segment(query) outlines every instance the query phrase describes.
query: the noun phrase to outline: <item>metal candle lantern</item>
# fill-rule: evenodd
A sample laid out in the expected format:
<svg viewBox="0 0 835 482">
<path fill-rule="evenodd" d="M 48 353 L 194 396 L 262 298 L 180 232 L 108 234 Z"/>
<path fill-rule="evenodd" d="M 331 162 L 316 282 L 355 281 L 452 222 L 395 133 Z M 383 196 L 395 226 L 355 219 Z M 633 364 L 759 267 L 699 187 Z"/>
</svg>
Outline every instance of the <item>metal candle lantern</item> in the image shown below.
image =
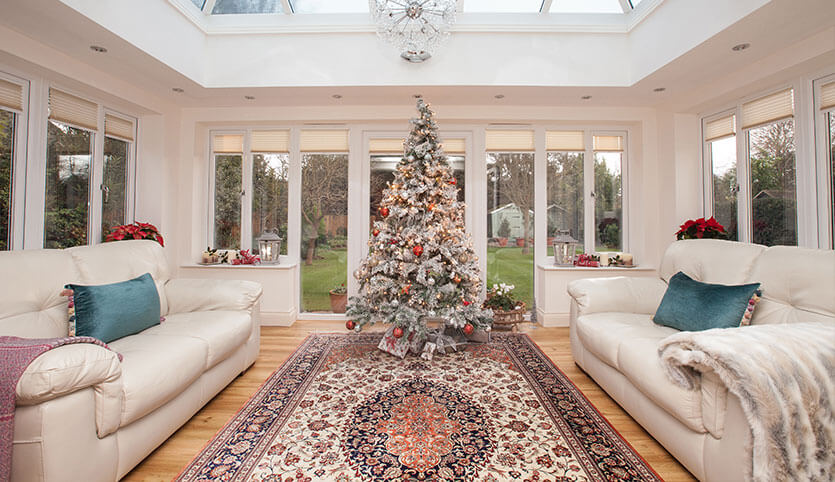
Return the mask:
<svg viewBox="0 0 835 482">
<path fill-rule="evenodd" d="M 573 265 L 577 246 L 580 242 L 572 237 L 571 236 L 568 230 L 561 230 L 554 239 L 553 244 L 555 260 L 555 265 L 565 266 L 569 266 Z"/>
<path fill-rule="evenodd" d="M 264 232 L 256 240 L 258 244 L 260 260 L 262 264 L 276 264 L 279 262 L 281 243 L 281 239 L 275 232 Z"/>
</svg>

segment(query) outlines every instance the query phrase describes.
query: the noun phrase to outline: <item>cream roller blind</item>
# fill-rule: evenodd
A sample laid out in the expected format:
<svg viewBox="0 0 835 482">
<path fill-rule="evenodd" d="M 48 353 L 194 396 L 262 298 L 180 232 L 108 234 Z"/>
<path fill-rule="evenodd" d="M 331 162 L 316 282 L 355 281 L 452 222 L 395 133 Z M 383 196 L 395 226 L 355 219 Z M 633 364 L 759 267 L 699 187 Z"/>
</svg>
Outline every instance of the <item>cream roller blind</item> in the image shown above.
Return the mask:
<svg viewBox="0 0 835 482">
<path fill-rule="evenodd" d="M 442 143 L 443 149 L 446 154 L 462 155 L 466 155 L 466 140 L 462 138 L 452 138 L 450 139 L 445 139 Z"/>
<path fill-rule="evenodd" d="M 23 112 L 23 86 L 0 78 L 0 107 L 4 107 L 19 112 Z"/>
<path fill-rule="evenodd" d="M 218 134 L 213 136 L 213 153 L 243 153 L 243 134 Z"/>
<path fill-rule="evenodd" d="M 486 130 L 486 150 L 495 152 L 498 151 L 535 151 L 534 132 L 530 130 Z"/>
<path fill-rule="evenodd" d="M 793 89 L 786 89 L 786 90 L 778 92 L 744 104 L 742 106 L 741 119 L 742 129 L 747 129 L 793 116 Z"/>
<path fill-rule="evenodd" d="M 290 152 L 290 134 L 289 130 L 258 130 L 252 131 L 251 142 L 251 152 L 280 153 Z"/>
<path fill-rule="evenodd" d="M 831 108 L 835 106 L 835 81 L 823 85 L 821 88 L 821 108 L 822 110 Z"/>
<path fill-rule="evenodd" d="M 97 130 L 98 126 L 98 111 L 97 104 L 53 88 L 51 87 L 49 97 L 49 118 L 57 121 L 92 130 Z"/>
<path fill-rule="evenodd" d="M 546 149 L 553 151 L 581 151 L 585 150 L 584 141 L 584 135 L 583 131 L 546 131 Z"/>
<path fill-rule="evenodd" d="M 369 152 L 376 154 L 403 154 L 404 151 L 403 140 L 395 138 L 381 138 L 379 139 L 370 139 L 369 144 Z"/>
<path fill-rule="evenodd" d="M 705 123 L 704 132 L 705 141 L 707 142 L 716 140 L 735 135 L 735 114 L 729 114 L 729 115 L 709 121 Z"/>
<path fill-rule="evenodd" d="M 623 136 L 596 136 L 593 137 L 593 147 L 595 151 L 600 151 L 619 152 L 623 151 Z"/>
<path fill-rule="evenodd" d="M 109 114 L 105 114 L 105 134 L 127 140 L 132 141 L 134 140 L 134 122 Z"/>
<path fill-rule="evenodd" d="M 348 152 L 348 130 L 309 130 L 301 130 L 300 150 L 303 152 Z"/>
</svg>

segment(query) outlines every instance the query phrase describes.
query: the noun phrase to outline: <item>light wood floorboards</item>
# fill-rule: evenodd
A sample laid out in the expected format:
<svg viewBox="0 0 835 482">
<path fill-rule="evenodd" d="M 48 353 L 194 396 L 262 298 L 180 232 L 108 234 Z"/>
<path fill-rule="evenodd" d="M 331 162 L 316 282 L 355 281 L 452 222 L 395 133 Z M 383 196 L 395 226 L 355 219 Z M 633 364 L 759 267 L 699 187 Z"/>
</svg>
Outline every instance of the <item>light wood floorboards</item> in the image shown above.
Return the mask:
<svg viewBox="0 0 835 482">
<path fill-rule="evenodd" d="M 344 322 L 330 321 L 303 321 L 299 320 L 291 327 L 263 327 L 261 333 L 261 351 L 254 365 L 244 374 L 236 379 L 122 480 L 129 481 L 169 481 L 178 474 L 228 420 L 232 418 L 261 385 L 300 344 L 308 334 L 320 332 L 345 332 Z M 693 481 L 693 477 L 657 442 L 646 432 L 625 412 L 591 379 L 574 364 L 570 351 L 568 328 L 544 328 L 528 324 L 520 326 L 520 331 L 528 333 L 531 337 L 552 360 L 579 388 L 585 395 L 661 477 L 668 481 Z"/>
</svg>

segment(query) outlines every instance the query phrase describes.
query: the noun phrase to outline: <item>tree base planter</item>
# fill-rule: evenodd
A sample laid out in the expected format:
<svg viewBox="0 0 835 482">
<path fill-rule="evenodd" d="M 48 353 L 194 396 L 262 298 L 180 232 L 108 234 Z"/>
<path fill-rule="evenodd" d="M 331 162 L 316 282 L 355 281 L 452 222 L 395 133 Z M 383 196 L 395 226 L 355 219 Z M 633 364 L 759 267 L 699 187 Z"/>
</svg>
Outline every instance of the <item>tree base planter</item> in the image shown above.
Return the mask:
<svg viewBox="0 0 835 482">
<path fill-rule="evenodd" d="M 493 321 L 493 327 L 498 329 L 503 328 L 508 328 L 512 331 L 517 331 L 517 324 L 525 321 L 524 316 L 526 312 L 526 308 L 524 304 L 511 311 L 505 311 L 493 309 L 494 316 Z"/>
<path fill-rule="evenodd" d="M 331 309 L 333 313 L 345 313 L 346 309 L 347 301 L 347 293 L 335 293 L 331 290 L 329 293 Z"/>
</svg>

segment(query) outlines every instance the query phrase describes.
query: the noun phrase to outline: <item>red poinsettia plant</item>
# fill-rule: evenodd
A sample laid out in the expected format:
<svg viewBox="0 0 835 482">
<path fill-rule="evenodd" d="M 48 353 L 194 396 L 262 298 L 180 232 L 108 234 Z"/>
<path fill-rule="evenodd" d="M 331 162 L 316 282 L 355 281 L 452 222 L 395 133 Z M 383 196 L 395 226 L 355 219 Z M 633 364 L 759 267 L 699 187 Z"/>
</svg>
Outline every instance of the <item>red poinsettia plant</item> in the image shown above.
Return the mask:
<svg viewBox="0 0 835 482">
<path fill-rule="evenodd" d="M 135 222 L 131 224 L 112 226 L 110 233 L 105 237 L 105 242 L 134 239 L 149 239 L 157 241 L 163 247 L 164 243 L 163 237 L 155 226 L 149 223 Z"/>
<path fill-rule="evenodd" d="M 680 229 L 675 233 L 678 240 L 687 239 L 699 239 L 708 238 L 725 239 L 727 236 L 724 226 L 717 222 L 713 216 L 708 219 L 702 218 L 694 220 L 688 220 L 680 226 Z"/>
</svg>

